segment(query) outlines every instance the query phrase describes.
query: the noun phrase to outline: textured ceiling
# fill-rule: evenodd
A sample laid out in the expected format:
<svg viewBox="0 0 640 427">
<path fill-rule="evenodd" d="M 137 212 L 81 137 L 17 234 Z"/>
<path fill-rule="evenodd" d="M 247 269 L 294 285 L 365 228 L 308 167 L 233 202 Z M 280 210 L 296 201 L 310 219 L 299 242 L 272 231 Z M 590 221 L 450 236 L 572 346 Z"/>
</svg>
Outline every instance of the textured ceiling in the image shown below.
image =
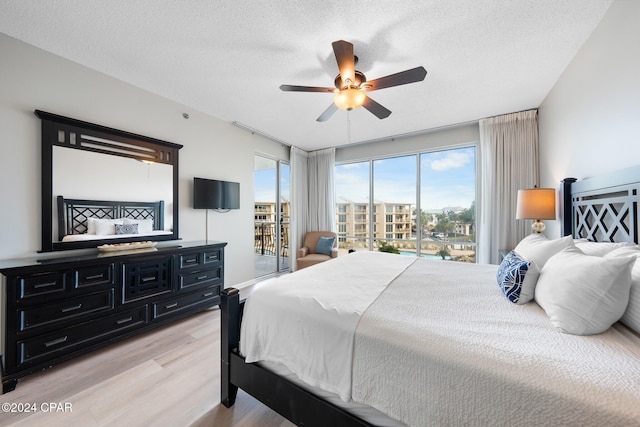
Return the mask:
<svg viewBox="0 0 640 427">
<path fill-rule="evenodd" d="M 64 0 L 3 0 L 0 6 L 0 29 L 3 33 L 228 122 L 239 122 L 280 141 L 309 150 L 377 139 L 473 121 L 485 117 L 537 107 L 602 18 L 613 0 L 518 0 L 326 1 L 202 0 Z M 330 86 L 338 72 L 330 42 L 341 39 L 352 42 L 359 61 L 357 67 L 369 80 L 421 65 L 429 72 L 424 82 L 370 92 L 372 98 L 392 111 L 391 116 L 381 121 L 363 108 L 348 112 L 340 110 L 325 124 L 314 120 L 333 102 L 331 93 L 296 93 L 279 91 L 280 84 Z"/>
</svg>

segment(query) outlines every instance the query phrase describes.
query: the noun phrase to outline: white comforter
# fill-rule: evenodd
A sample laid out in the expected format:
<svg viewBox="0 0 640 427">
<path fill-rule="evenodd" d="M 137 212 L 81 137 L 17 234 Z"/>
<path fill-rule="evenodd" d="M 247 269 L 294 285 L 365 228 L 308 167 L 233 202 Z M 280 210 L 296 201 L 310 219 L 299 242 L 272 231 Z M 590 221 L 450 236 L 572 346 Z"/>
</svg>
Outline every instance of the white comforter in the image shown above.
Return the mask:
<svg viewBox="0 0 640 427">
<path fill-rule="evenodd" d="M 415 258 L 398 256 L 389 257 L 377 252 L 366 252 L 340 257 L 261 284 L 250 295 L 245 304 L 240 340 L 240 350 L 248 363 L 259 361 L 281 363 L 307 384 L 338 394 L 344 401 L 349 401 L 351 394 L 351 367 L 354 333 L 361 315 L 390 282 L 414 262 Z"/>
<path fill-rule="evenodd" d="M 515 305 L 507 301 L 495 283 L 496 266 L 475 265 L 419 260 L 389 286 L 362 316 L 356 333 L 353 368 L 353 400 L 372 406 L 411 426 L 450 425 L 522 425 L 605 426 L 640 425 L 640 339 L 620 324 L 602 334 L 586 337 L 560 333 L 551 325 L 547 316 L 537 304 Z"/>
<path fill-rule="evenodd" d="M 266 360 L 282 363 L 305 382 L 373 407 L 411 426 L 452 425 L 640 425 L 640 338 L 619 324 L 601 335 L 584 337 L 562 334 L 553 328 L 543 310 L 536 304 L 514 305 L 504 297 L 495 282 L 496 266 L 477 265 L 425 260 L 379 253 L 356 253 L 289 275 L 254 292 L 247 301 L 241 335 L 241 351 L 252 361 Z M 267 318 L 269 312 L 276 313 L 275 320 Z M 285 300 L 286 307 L 278 306 L 278 300 Z"/>
</svg>

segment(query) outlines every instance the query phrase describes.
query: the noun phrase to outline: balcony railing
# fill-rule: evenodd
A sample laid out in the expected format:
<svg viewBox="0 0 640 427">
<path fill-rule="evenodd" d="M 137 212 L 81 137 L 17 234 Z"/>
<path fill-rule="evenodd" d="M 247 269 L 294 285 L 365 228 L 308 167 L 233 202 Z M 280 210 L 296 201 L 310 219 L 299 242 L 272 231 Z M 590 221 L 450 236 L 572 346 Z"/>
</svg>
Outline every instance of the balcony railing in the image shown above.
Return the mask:
<svg viewBox="0 0 640 427">
<path fill-rule="evenodd" d="M 276 244 L 277 235 L 276 232 L 276 223 L 267 221 L 258 221 L 254 223 L 254 248 L 256 254 L 275 256 L 277 251 Z M 289 223 L 281 222 L 280 245 L 280 256 L 285 257 L 289 257 Z"/>
</svg>

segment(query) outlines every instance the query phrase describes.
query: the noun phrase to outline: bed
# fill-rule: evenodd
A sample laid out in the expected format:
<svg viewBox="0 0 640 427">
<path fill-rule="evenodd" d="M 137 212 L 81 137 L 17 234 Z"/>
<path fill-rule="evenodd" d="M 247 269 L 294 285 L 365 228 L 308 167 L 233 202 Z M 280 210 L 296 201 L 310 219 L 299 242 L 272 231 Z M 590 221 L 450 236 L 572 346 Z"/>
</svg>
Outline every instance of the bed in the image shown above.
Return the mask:
<svg viewBox="0 0 640 427">
<path fill-rule="evenodd" d="M 57 196 L 58 240 L 62 242 L 79 242 L 97 240 L 143 239 L 147 237 L 152 237 L 172 234 L 172 232 L 164 230 L 164 201 L 148 202 L 134 202 L 76 199 L 69 199 L 62 196 Z M 116 235 L 116 225 L 123 225 L 118 228 Z M 127 224 L 131 227 L 123 227 Z"/>
<path fill-rule="evenodd" d="M 563 206 L 563 238 L 551 240 L 528 235 L 509 256 L 530 258 L 516 265 L 527 266 L 515 304 L 511 288 L 499 285 L 502 271 L 517 271 L 501 266 L 466 264 L 427 260 L 373 252 L 349 254 L 335 260 L 279 278 L 256 288 L 243 304 L 236 289 L 225 289 L 222 301 L 222 404 L 232 406 L 238 386 L 298 425 L 619 425 L 640 424 L 640 250 L 638 243 L 640 168 L 631 169 L 579 182 L 566 178 L 561 187 Z M 578 292 L 602 292 L 607 280 L 606 297 L 578 316 L 574 304 L 587 304 Z"/>
</svg>

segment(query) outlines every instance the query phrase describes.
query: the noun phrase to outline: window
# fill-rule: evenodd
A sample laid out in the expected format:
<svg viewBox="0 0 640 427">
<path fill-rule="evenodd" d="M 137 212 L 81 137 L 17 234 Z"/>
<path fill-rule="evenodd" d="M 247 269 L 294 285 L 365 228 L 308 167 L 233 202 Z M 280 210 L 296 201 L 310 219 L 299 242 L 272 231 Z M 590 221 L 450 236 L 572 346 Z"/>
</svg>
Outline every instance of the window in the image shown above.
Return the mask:
<svg viewBox="0 0 640 427">
<path fill-rule="evenodd" d="M 431 258 L 475 262 L 475 200 L 476 172 L 475 146 L 466 147 L 346 164 L 336 165 L 336 199 L 352 201 L 355 214 L 352 219 L 338 216 L 338 222 L 344 226 L 345 232 L 340 245 L 340 249 L 377 250 L 378 239 L 402 249 L 402 254 L 413 254 Z M 368 212 L 384 212 L 384 215 L 368 215 Z"/>
<path fill-rule="evenodd" d="M 475 262 L 476 257 L 475 208 L 476 170 L 475 146 L 420 154 L 420 200 L 422 213 L 420 248 L 422 253 L 434 253 L 440 257 L 456 259 L 462 261 Z"/>
</svg>

